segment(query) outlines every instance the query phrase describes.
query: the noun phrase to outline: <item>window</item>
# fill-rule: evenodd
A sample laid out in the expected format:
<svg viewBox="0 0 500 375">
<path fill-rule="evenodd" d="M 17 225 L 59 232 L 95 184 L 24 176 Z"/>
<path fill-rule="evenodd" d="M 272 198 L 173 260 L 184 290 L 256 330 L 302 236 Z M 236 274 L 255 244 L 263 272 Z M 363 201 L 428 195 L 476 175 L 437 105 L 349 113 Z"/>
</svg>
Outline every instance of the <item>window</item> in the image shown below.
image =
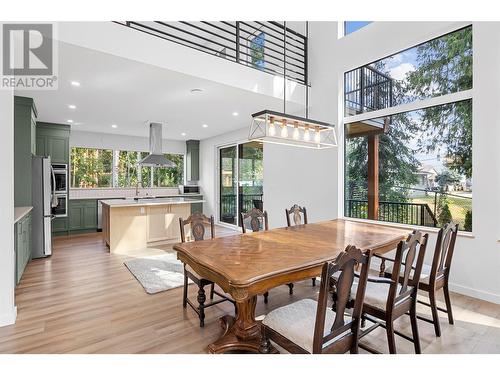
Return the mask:
<svg viewBox="0 0 500 375">
<path fill-rule="evenodd" d="M 371 23 L 373 22 L 371 21 L 345 21 L 344 24 L 344 35 L 347 35 L 352 33 L 362 28 Z"/>
<path fill-rule="evenodd" d="M 345 216 L 423 226 L 440 227 L 451 220 L 459 224 L 459 230 L 472 231 L 472 93 L 465 91 L 472 87 L 472 31 L 469 27 L 423 44 L 413 49 L 415 65 L 400 79 L 388 74 L 387 70 L 378 71 L 373 63 L 345 74 L 345 177 L 345 199 L 344 206 Z M 365 87 L 354 95 L 357 86 L 351 84 L 352 72 L 367 68 L 363 80 Z M 451 94 L 439 100 L 445 104 L 429 105 L 431 98 Z M 402 111 L 399 105 L 411 102 L 412 111 Z M 390 96 L 395 99 L 392 103 L 383 98 Z M 383 112 L 383 117 L 377 114 Z"/>
<path fill-rule="evenodd" d="M 345 73 L 344 83 L 345 105 L 345 115 L 349 116 L 399 105 L 412 102 L 419 99 L 424 99 L 467 90 L 472 88 L 472 26 L 448 34 L 364 66 Z"/>
<path fill-rule="evenodd" d="M 183 184 L 184 158 L 183 155 L 173 154 L 165 154 L 166 158 L 175 163 L 177 167 L 169 168 L 164 168 L 154 167 L 153 174 L 153 182 L 155 187 L 176 187 L 181 184 Z"/>
<path fill-rule="evenodd" d="M 71 188 L 87 188 L 108 187 L 112 187 L 112 175 L 113 155 L 112 150 L 106 150 L 89 148 L 73 147 L 71 150 Z"/>
<path fill-rule="evenodd" d="M 262 32 L 251 39 L 250 44 L 250 52 L 251 62 L 254 67 L 261 70 L 264 70 L 265 66 L 264 46 L 265 40 L 265 34 L 266 33 Z"/>
<path fill-rule="evenodd" d="M 71 149 L 71 188 L 125 187 L 135 187 L 140 181 L 141 187 L 176 187 L 183 183 L 184 159 L 184 155 L 174 154 L 166 154 L 165 156 L 177 165 L 173 168 L 147 167 L 138 165 L 139 161 L 149 154 L 147 152 L 114 150 L 103 150 L 88 148 L 81 148 L 75 147 Z"/>
</svg>

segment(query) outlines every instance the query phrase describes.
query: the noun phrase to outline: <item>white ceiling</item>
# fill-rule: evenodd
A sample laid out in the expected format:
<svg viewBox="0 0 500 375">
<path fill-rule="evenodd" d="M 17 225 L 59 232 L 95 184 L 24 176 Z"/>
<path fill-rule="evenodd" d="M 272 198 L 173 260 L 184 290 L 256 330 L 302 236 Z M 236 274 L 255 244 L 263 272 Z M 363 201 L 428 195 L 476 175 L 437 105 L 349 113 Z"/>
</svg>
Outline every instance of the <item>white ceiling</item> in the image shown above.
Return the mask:
<svg viewBox="0 0 500 375">
<path fill-rule="evenodd" d="M 121 134 L 148 137 L 147 120 L 164 122 L 163 138 L 175 140 L 192 139 L 203 139 L 238 129 L 249 125 L 252 113 L 265 109 L 282 110 L 283 102 L 278 99 L 172 71 L 92 50 L 64 43 L 59 43 L 58 89 L 53 91 L 18 91 L 16 95 L 32 97 L 35 101 L 39 113 L 38 121 L 67 124 L 67 120 L 73 120 L 72 130 Z M 293 103 L 287 103 L 287 113 L 302 111 L 301 106 Z M 190 90 L 194 88 L 204 89 L 202 93 L 193 95 Z M 71 86 L 71 80 L 80 82 L 80 87 Z M 67 105 L 75 105 L 77 109 L 70 109 Z M 233 116 L 233 112 L 238 112 L 239 116 Z M 116 124 L 117 128 L 112 128 L 111 124 Z M 201 126 L 207 124 L 206 128 Z"/>
</svg>

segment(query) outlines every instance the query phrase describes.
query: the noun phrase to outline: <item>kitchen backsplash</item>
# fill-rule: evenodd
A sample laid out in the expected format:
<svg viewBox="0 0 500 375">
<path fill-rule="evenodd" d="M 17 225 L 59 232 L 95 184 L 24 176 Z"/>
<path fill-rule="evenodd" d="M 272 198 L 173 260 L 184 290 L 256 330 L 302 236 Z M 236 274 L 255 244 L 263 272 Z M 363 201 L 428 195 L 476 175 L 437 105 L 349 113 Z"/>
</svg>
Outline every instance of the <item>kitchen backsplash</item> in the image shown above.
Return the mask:
<svg viewBox="0 0 500 375">
<path fill-rule="evenodd" d="M 136 196 L 136 188 L 99 188 L 97 189 L 70 189 L 69 194 L 69 199 L 94 199 L 117 198 L 123 198 L 121 197 L 130 198 Z M 143 188 L 139 189 L 139 196 L 155 196 L 178 195 L 179 193 L 178 188 Z"/>
</svg>

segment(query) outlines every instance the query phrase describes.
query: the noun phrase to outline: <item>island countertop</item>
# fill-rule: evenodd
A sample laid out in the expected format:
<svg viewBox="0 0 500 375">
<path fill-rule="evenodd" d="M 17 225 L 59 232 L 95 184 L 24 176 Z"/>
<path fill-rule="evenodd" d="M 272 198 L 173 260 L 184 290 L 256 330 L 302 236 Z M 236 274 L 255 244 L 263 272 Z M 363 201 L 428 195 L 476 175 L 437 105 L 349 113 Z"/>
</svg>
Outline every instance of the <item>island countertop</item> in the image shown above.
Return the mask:
<svg viewBox="0 0 500 375">
<path fill-rule="evenodd" d="M 101 203 L 111 208 L 116 207 L 137 207 L 146 206 L 169 205 L 190 204 L 199 203 L 203 203 L 206 201 L 202 199 L 193 198 L 181 197 L 174 197 L 170 198 L 148 198 L 130 199 L 108 200 L 102 200 Z"/>
</svg>

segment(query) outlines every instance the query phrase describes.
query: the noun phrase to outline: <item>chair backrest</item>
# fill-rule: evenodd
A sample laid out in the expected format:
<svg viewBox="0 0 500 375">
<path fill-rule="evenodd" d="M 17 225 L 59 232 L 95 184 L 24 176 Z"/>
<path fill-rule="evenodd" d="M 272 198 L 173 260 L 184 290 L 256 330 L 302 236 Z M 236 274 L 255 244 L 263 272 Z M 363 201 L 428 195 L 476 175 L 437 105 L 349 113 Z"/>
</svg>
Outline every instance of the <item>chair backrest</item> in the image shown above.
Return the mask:
<svg viewBox="0 0 500 375">
<path fill-rule="evenodd" d="M 210 237 L 215 239 L 214 219 L 213 215 L 209 218 L 203 214 L 198 212 L 196 212 L 191 215 L 185 220 L 179 218 L 180 225 L 181 241 L 186 243 L 185 225 L 190 225 L 191 233 L 194 240 L 195 241 L 205 240 L 205 227 L 208 226 L 210 227 Z"/>
<path fill-rule="evenodd" d="M 240 213 L 240 224 L 242 228 L 243 233 L 247 233 L 246 232 L 248 226 L 253 232 L 257 232 L 261 230 L 261 229 L 268 230 L 268 218 L 266 210 L 263 212 L 256 208 L 254 208 L 246 213 Z"/>
<path fill-rule="evenodd" d="M 313 342 L 313 353 L 345 353 L 358 344 L 359 327 L 367 280 L 371 256 L 370 250 L 364 253 L 359 249 L 354 246 L 347 246 L 345 250 L 337 256 L 333 262 L 327 262 L 323 265 L 316 317 L 315 328 Z M 336 309 L 336 315 L 329 334 L 324 335 L 326 311 L 328 307 L 328 301 L 330 292 L 331 279 L 335 273 L 337 294 Z M 352 315 L 350 320 L 346 322 L 344 313 L 350 300 L 350 295 L 355 275 L 355 269 L 361 264 L 361 270 L 359 276 L 359 282 Z M 325 346 L 329 341 L 331 343 Z"/>
<path fill-rule="evenodd" d="M 290 228 L 291 224 L 290 216 L 294 215 L 293 216 L 293 225 L 297 225 L 306 224 L 308 223 L 307 218 L 307 212 L 305 207 L 300 207 L 299 205 L 295 204 L 289 209 L 285 209 L 286 214 L 287 226 Z"/>
<path fill-rule="evenodd" d="M 388 310 L 396 303 L 408 297 L 417 291 L 424 259 L 426 247 L 428 239 L 428 235 L 417 230 L 408 236 L 408 240 L 399 242 L 397 249 L 391 278 L 393 282 L 389 290 L 387 305 Z"/>
<path fill-rule="evenodd" d="M 441 228 L 438 234 L 431 270 L 430 278 L 431 282 L 442 276 L 449 274 L 449 268 L 450 270 L 458 229 L 458 224 L 454 224 L 453 222 L 450 222 L 442 228 Z"/>
</svg>

